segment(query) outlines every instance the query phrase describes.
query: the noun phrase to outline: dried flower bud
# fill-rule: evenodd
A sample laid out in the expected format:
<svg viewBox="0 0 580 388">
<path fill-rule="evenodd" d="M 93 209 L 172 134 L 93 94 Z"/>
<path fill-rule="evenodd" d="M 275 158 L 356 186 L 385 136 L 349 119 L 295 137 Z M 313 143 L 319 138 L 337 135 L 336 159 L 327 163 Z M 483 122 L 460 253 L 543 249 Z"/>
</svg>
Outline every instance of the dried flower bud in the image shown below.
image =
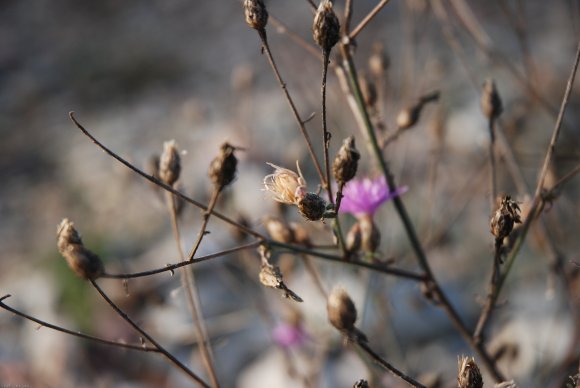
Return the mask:
<svg viewBox="0 0 580 388">
<path fill-rule="evenodd" d="M 210 164 L 208 174 L 215 187 L 220 190 L 231 183 L 235 178 L 237 163 L 237 159 L 234 154 L 236 148 L 228 143 L 223 143 L 220 149 L 220 153 Z"/>
<path fill-rule="evenodd" d="M 317 194 L 313 193 L 307 193 L 298 201 L 297 206 L 302 216 L 311 221 L 317 221 L 322 219 L 327 209 L 327 204 L 325 200 Z"/>
<path fill-rule="evenodd" d="M 328 298 L 327 303 L 327 307 L 328 319 L 333 326 L 347 336 L 348 339 L 367 341 L 366 336 L 355 327 L 354 324 L 357 318 L 357 312 L 353 302 L 345 290 L 341 287 L 338 286 L 333 289 Z"/>
<path fill-rule="evenodd" d="M 458 361 L 458 388 L 483 388 L 483 380 L 479 369 L 473 357 L 468 357 L 462 356 Z"/>
<path fill-rule="evenodd" d="M 259 276 L 260 281 L 264 286 L 283 290 L 286 298 L 292 299 L 298 302 L 304 301 L 296 294 L 291 290 L 287 288 L 283 281 L 283 277 L 278 267 L 270 264 L 266 260 L 262 264 L 261 270 Z"/>
<path fill-rule="evenodd" d="M 102 274 L 104 270 L 102 262 L 98 256 L 84 247 L 83 243 L 79 235 L 72 222 L 65 218 L 61 222 L 57 228 L 57 245 L 60 253 L 66 260 L 70 268 L 76 275 L 85 279 L 96 279 Z"/>
<path fill-rule="evenodd" d="M 339 40 L 340 36 L 340 24 L 338 18 L 333 10 L 332 2 L 329 0 L 322 0 L 315 15 L 313 26 L 313 37 L 316 42 L 325 52 L 329 53 Z"/>
<path fill-rule="evenodd" d="M 359 379 L 361 380 L 356 381 L 354 385 L 353 384 L 353 388 L 369 388 L 369 382 L 363 379 Z"/>
<path fill-rule="evenodd" d="M 292 243 L 294 240 L 294 234 L 292 230 L 282 221 L 276 218 L 270 217 L 264 221 L 266 229 L 272 240 L 284 243 Z"/>
<path fill-rule="evenodd" d="M 374 108 L 377 101 L 377 91 L 374 83 L 369 79 L 367 75 L 363 74 L 359 74 L 359 83 L 361 91 L 366 105 L 371 108 Z"/>
<path fill-rule="evenodd" d="M 164 142 L 164 149 L 159 162 L 159 178 L 165 183 L 171 187 L 178 179 L 180 174 L 181 169 L 180 158 L 179 153 L 177 149 L 175 139 L 170 141 Z"/>
<path fill-rule="evenodd" d="M 384 45 L 380 42 L 376 41 L 373 45 L 373 52 L 369 59 L 369 68 L 372 75 L 376 78 L 382 77 L 384 73 L 388 68 L 390 64 L 390 61 L 384 49 Z"/>
<path fill-rule="evenodd" d="M 491 79 L 487 79 L 484 83 L 480 101 L 481 108 L 484 114 L 488 119 L 493 120 L 497 119 L 501 114 L 503 110 L 502 102 L 496 88 L 495 82 Z"/>
<path fill-rule="evenodd" d="M 290 228 L 293 233 L 295 243 L 306 247 L 310 247 L 313 245 L 312 244 L 310 240 L 309 233 L 303 225 L 296 223 L 290 223 Z"/>
<path fill-rule="evenodd" d="M 407 129 L 413 126 L 418 122 L 420 114 L 421 105 L 413 105 L 415 106 L 405 108 L 405 109 L 401 110 L 397 116 L 396 120 L 398 128 L 403 129 Z"/>
<path fill-rule="evenodd" d="M 511 199 L 511 196 L 505 194 L 501 199 L 498 209 L 494 213 L 490 221 L 490 231 L 495 236 L 496 240 L 501 241 L 511 233 L 515 223 L 521 223 L 520 210 L 518 203 Z"/>
<path fill-rule="evenodd" d="M 264 4 L 262 0 L 244 0 L 243 7 L 244 7 L 246 23 L 252 28 L 259 30 L 263 30 L 266 26 L 268 19 L 268 13 Z"/>
<path fill-rule="evenodd" d="M 275 169 L 274 173 L 266 176 L 263 181 L 264 186 L 263 190 L 270 193 L 275 201 L 286 204 L 295 204 L 306 195 L 306 182 L 303 178 L 297 163 L 298 173 L 288 169 L 280 167 L 271 163 L 266 163 Z"/>
<path fill-rule="evenodd" d="M 360 158 L 360 154 L 355 145 L 355 140 L 352 135 L 344 140 L 342 145 L 337 154 L 333 164 L 333 171 L 334 177 L 338 184 L 342 185 L 352 179 L 356 174 L 358 166 L 358 161 Z"/>
<path fill-rule="evenodd" d="M 359 218 L 360 229 L 361 233 L 361 248 L 363 252 L 368 253 L 374 253 L 377 249 L 380 244 L 381 235 L 379 229 L 374 222 L 372 216 L 368 215 L 364 215 Z"/>
</svg>

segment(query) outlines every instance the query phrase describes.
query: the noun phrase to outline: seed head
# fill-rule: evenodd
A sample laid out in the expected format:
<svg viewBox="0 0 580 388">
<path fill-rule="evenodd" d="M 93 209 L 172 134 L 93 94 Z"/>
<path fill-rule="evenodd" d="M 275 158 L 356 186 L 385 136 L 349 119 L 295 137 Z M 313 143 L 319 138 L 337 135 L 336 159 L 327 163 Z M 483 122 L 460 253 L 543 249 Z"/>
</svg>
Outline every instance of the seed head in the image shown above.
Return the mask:
<svg viewBox="0 0 580 388">
<path fill-rule="evenodd" d="M 297 204 L 306 194 L 306 182 L 302 175 L 298 166 L 298 173 L 288 169 L 280 167 L 271 163 L 266 163 L 275 169 L 274 173 L 266 176 L 263 181 L 264 186 L 263 190 L 269 192 L 275 201 L 286 204 Z"/>
<path fill-rule="evenodd" d="M 220 147 L 220 153 L 210 164 L 208 174 L 215 187 L 220 190 L 231 183 L 235 179 L 237 163 L 237 159 L 234 154 L 236 148 L 226 142 Z"/>
<path fill-rule="evenodd" d="M 521 223 L 520 212 L 520 208 L 517 202 L 511 199 L 511 196 L 505 194 L 501 199 L 498 209 L 494 213 L 490 221 L 490 230 L 497 240 L 502 240 L 509 235 L 512 231 L 515 223 Z"/>
<path fill-rule="evenodd" d="M 244 0 L 243 4 L 245 15 L 246 23 L 252 28 L 259 30 L 263 30 L 266 26 L 268 19 L 268 13 L 264 4 L 262 0 Z"/>
<path fill-rule="evenodd" d="M 483 380 L 479 369 L 473 357 L 468 357 L 462 356 L 458 361 L 458 388 L 483 388 Z"/>
<path fill-rule="evenodd" d="M 354 385 L 353 384 L 353 388 L 369 388 L 369 384 L 367 380 L 361 379 L 357 381 L 356 381 Z"/>
<path fill-rule="evenodd" d="M 274 217 L 270 217 L 265 220 L 265 225 L 266 229 L 272 240 L 284 243 L 290 243 L 294 241 L 294 234 L 287 224 L 282 221 Z"/>
<path fill-rule="evenodd" d="M 410 128 L 415 125 L 418 121 L 420 114 L 421 108 L 422 106 L 417 104 L 413 106 L 405 108 L 399 112 L 396 119 L 397 125 L 400 129 L 406 129 Z"/>
<path fill-rule="evenodd" d="M 497 119 L 501 114 L 503 110 L 502 102 L 500 97 L 497 91 L 495 83 L 492 79 L 488 79 L 484 82 L 480 102 L 481 108 L 484 114 L 488 119 L 493 120 Z"/>
<path fill-rule="evenodd" d="M 307 193 L 298 201 L 297 206 L 302 216 L 311 221 L 317 221 L 322 219 L 327 209 L 327 204 L 325 200 L 317 194 L 313 193 Z"/>
<path fill-rule="evenodd" d="M 164 149 L 159 161 L 159 169 L 158 173 L 161 180 L 168 185 L 171 186 L 178 180 L 180 174 L 181 168 L 179 152 L 178 151 L 175 140 L 164 142 Z"/>
<path fill-rule="evenodd" d="M 369 78 L 366 74 L 360 74 L 359 77 L 359 83 L 364 100 L 366 105 L 370 108 L 374 108 L 377 101 L 377 91 L 375 85 Z"/>
<path fill-rule="evenodd" d="M 332 291 L 328 298 L 327 305 L 328 318 L 331 324 L 340 331 L 349 332 L 353 330 L 357 317 L 357 312 L 354 304 L 344 288 L 337 286 Z"/>
<path fill-rule="evenodd" d="M 382 43 L 377 41 L 373 45 L 372 54 L 369 58 L 369 63 L 368 63 L 371 74 L 376 78 L 379 78 L 383 76 L 385 71 L 389 68 L 390 62 L 389 58 L 386 52 Z"/>
<path fill-rule="evenodd" d="M 339 40 L 340 36 L 340 24 L 338 18 L 333 10 L 332 2 L 329 0 L 322 0 L 315 15 L 313 26 L 313 37 L 316 42 L 325 52 L 329 53 Z"/>
<path fill-rule="evenodd" d="M 84 247 L 82 240 L 76 229 L 74 228 L 74 224 L 66 218 L 61 221 L 57 228 L 57 247 L 71 269 L 76 275 L 86 280 L 98 278 L 104 271 L 103 264 L 98 256 Z"/>
<path fill-rule="evenodd" d="M 353 136 L 351 136 L 343 140 L 343 144 L 339 150 L 333 164 L 333 171 L 334 177 L 338 184 L 342 185 L 352 179 L 356 174 L 358 166 L 358 161 L 360 158 L 360 154 L 355 145 L 355 140 Z"/>
</svg>

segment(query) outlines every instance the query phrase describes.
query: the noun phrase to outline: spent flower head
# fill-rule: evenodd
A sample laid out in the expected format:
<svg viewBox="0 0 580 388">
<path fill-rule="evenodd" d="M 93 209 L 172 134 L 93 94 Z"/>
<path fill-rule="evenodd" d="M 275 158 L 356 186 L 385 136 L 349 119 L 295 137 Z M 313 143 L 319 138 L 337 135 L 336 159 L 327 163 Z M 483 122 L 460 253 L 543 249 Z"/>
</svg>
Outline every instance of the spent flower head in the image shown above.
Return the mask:
<svg viewBox="0 0 580 388">
<path fill-rule="evenodd" d="M 386 201 L 394 198 L 404 193 L 408 190 L 408 186 L 402 186 L 390 192 L 384 176 L 374 179 L 367 178 L 359 179 L 353 179 L 346 184 L 343 190 L 343 197 L 339 211 L 343 213 L 350 213 L 358 217 L 368 215 L 372 216 L 381 205 Z"/>
<path fill-rule="evenodd" d="M 275 169 L 274 173 L 266 176 L 263 181 L 264 186 L 264 190 L 271 194 L 273 199 L 278 202 L 286 204 L 297 204 L 300 200 L 304 198 L 307 192 L 306 187 L 306 182 L 297 163 L 297 167 L 298 173 L 288 169 L 270 163 L 266 163 Z"/>
</svg>

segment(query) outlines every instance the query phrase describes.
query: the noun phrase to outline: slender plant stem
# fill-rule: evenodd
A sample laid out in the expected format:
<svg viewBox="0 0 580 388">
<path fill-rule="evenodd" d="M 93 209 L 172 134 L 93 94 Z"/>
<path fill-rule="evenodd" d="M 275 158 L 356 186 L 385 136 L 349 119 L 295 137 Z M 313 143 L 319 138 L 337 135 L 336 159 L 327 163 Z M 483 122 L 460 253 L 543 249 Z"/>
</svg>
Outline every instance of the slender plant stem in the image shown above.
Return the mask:
<svg viewBox="0 0 580 388">
<path fill-rule="evenodd" d="M 289 93 L 286 85 L 281 76 L 272 54 L 269 46 L 265 29 L 259 30 L 258 31 L 261 41 L 269 63 L 292 111 L 293 114 L 301 132 L 305 140 L 311 157 L 313 161 L 321 182 L 324 182 L 324 175 L 321 167 L 315 154 L 310 137 L 305 127 L 304 122 L 301 118 Z"/>
<path fill-rule="evenodd" d="M 193 259 L 205 235 L 210 216 L 217 202 L 217 200 L 221 191 L 221 188 L 217 188 L 213 190 L 211 198 L 206 211 L 204 211 L 203 216 L 203 221 L 196 241 L 194 245 L 189 254 L 189 260 Z"/>
<path fill-rule="evenodd" d="M 326 84 L 330 50 L 323 49 L 323 59 L 322 82 L 321 90 L 322 100 L 322 120 L 323 150 L 324 157 L 325 179 L 321 183 L 323 187 L 327 190 L 329 201 L 334 205 L 334 198 L 332 194 L 330 175 L 329 150 L 331 135 L 327 128 L 326 107 Z"/>
<path fill-rule="evenodd" d="M 180 198 L 185 201 L 203 210 L 207 210 L 207 207 L 201 203 L 191 198 L 156 178 L 133 165 L 105 146 L 100 142 L 86 129 L 78 122 L 74 116 L 74 112 L 69 112 L 69 117 L 73 122 L 89 139 L 106 153 L 127 167 L 134 172 L 156 185 Z M 264 238 L 264 236 L 257 232 L 215 211 L 210 212 L 216 217 L 237 228 L 245 233 L 258 238 Z"/>
<path fill-rule="evenodd" d="M 181 362 L 161 345 L 138 325 L 123 311 L 112 301 L 94 280 L 90 279 L 90 281 L 93 286 L 101 296 L 117 313 L 121 317 L 154 346 L 168 359 L 177 367 L 188 375 L 201 386 L 209 388 L 210 386 L 197 375 Z"/>
<path fill-rule="evenodd" d="M 493 376 L 496 381 L 503 381 L 504 379 L 494 362 L 484 347 L 474 341 L 469 330 L 455 309 L 452 305 L 436 280 L 427 260 L 425 253 L 403 203 L 400 197 L 393 197 L 393 203 L 396 210 L 400 217 L 407 235 L 420 265 L 424 272 L 427 280 L 430 284 L 442 307 L 465 340 L 471 345 L 481 358 L 487 368 Z M 394 191 L 396 187 L 393 177 L 383 156 L 380 148 L 367 110 L 363 99 L 354 64 L 348 48 L 343 45 L 341 51 L 343 57 L 347 75 L 350 81 L 353 92 L 357 102 L 358 108 L 362 114 L 364 120 L 366 132 L 374 155 L 386 179 L 390 192 Z"/>
<path fill-rule="evenodd" d="M 218 252 L 178 263 L 166 265 L 165 267 L 136 273 L 118 274 L 110 274 L 106 273 L 101 276 L 101 278 L 119 279 L 126 279 L 144 277 L 166 272 L 171 272 L 172 274 L 175 269 L 221 257 L 232 253 L 255 248 L 262 244 L 262 239 L 248 244 L 228 249 Z"/>
<path fill-rule="evenodd" d="M 362 341 L 357 341 L 357 345 L 375 361 L 376 363 L 389 372 L 403 380 L 411 386 L 421 388 L 425 388 L 425 386 L 405 374 L 401 371 L 396 368 L 376 353 L 366 342 Z"/>
<path fill-rule="evenodd" d="M 328 293 L 327 288 L 324 284 L 321 277 L 320 273 L 316 265 L 312 260 L 312 259 L 305 254 L 300 254 L 303 259 L 306 270 L 308 271 L 320 293 L 325 300 L 328 298 Z"/>
<path fill-rule="evenodd" d="M 368 24 L 381 10 L 389 1 L 390 0 L 381 0 L 375 7 L 374 9 L 370 11 L 367 15 L 352 31 L 348 36 L 351 40 L 355 38 Z"/>
<path fill-rule="evenodd" d="M 352 13 L 353 9 L 352 5 L 353 1 L 351 0 L 346 0 L 345 4 L 344 25 L 344 29 L 343 31 L 345 36 L 348 36 L 350 31 L 350 27 L 352 18 Z"/>
<path fill-rule="evenodd" d="M 202 360 L 210 378 L 213 387 L 219 387 L 219 384 L 213 361 L 213 357 L 209 341 L 206 330 L 197 287 L 195 283 L 193 268 L 181 267 L 181 283 L 195 329 L 197 339 Z M 186 257 L 181 244 L 181 236 L 177 216 L 175 197 L 170 193 L 166 191 L 166 198 L 174 236 L 176 241 L 176 245 L 182 262 L 187 261 Z M 208 207 L 209 211 L 212 208 Z"/>
<path fill-rule="evenodd" d="M 490 138 L 489 143 L 489 151 L 490 173 L 490 207 L 492 213 L 495 209 L 495 202 L 498 194 L 497 183 L 497 172 L 495 154 L 495 119 L 490 117 L 489 122 L 489 134 Z"/>
<path fill-rule="evenodd" d="M 0 307 L 16 315 L 36 323 L 44 327 L 60 332 L 84 339 L 96 342 L 101 344 L 140 351 L 147 352 L 160 352 L 159 348 L 142 345 L 133 345 L 120 342 L 112 341 L 70 330 L 41 320 L 18 310 L 5 304 L 3 301 L 12 295 L 6 295 L 0 298 Z"/>
</svg>

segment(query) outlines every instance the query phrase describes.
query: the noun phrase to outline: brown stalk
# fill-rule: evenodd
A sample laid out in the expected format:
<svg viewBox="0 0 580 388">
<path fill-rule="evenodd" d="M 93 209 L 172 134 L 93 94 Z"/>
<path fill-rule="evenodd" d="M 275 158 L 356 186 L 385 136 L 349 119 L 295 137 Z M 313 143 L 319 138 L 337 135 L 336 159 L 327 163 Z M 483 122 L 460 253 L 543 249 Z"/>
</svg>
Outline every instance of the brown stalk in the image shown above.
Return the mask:
<svg viewBox="0 0 580 388">
<path fill-rule="evenodd" d="M 368 13 L 365 17 L 352 31 L 348 36 L 349 40 L 353 40 L 369 23 L 381 10 L 390 0 L 381 0 L 375 7 L 375 8 Z"/>
</svg>

